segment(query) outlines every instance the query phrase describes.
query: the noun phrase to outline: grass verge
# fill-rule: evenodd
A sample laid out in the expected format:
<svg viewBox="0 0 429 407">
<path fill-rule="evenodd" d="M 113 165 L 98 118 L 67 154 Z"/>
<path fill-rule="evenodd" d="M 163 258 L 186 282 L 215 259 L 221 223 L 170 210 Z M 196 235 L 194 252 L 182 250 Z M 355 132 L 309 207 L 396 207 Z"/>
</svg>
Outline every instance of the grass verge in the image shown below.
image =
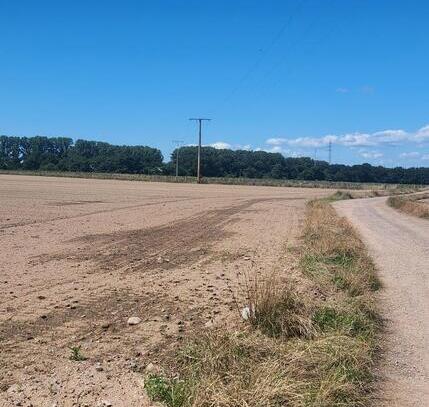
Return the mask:
<svg viewBox="0 0 429 407">
<path fill-rule="evenodd" d="M 295 407 L 313 406 L 322 407 L 366 406 L 371 402 L 372 374 L 375 361 L 380 323 L 374 303 L 374 293 L 380 286 L 375 274 L 375 268 L 358 236 L 346 220 L 338 217 L 328 201 L 312 201 L 308 206 L 302 244 L 295 252 L 299 261 L 299 270 L 293 281 L 289 276 L 278 276 L 246 285 L 248 306 L 247 323 L 239 324 L 233 329 L 220 328 L 197 333 L 167 364 L 170 368 L 165 374 L 151 375 L 146 378 L 146 389 L 151 398 L 171 407 L 191 406 L 196 407 L 235 407 L 239 406 L 264 407 L 290 406 Z"/>
<path fill-rule="evenodd" d="M 429 202 L 423 202 L 424 199 L 429 200 L 429 194 L 421 194 L 419 195 L 401 196 L 397 196 L 389 197 L 387 201 L 388 205 L 392 207 L 401 211 L 420 218 L 424 218 L 429 219 Z"/>
</svg>

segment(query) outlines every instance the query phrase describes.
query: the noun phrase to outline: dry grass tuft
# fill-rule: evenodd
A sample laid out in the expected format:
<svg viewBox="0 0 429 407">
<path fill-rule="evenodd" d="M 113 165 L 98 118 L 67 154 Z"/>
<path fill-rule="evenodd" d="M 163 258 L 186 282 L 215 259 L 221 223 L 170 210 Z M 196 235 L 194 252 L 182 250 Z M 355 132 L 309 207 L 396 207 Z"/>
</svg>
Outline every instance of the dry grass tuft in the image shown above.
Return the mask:
<svg viewBox="0 0 429 407">
<path fill-rule="evenodd" d="M 424 218 L 429 219 L 429 203 L 422 201 L 429 199 L 429 194 L 419 194 L 421 195 L 401 196 L 396 196 L 388 198 L 388 205 L 399 210 L 409 214 L 420 218 Z"/>
<path fill-rule="evenodd" d="M 169 407 L 278 407 L 282 406 L 301 407 L 322 407 L 367 406 L 371 403 L 372 374 L 377 347 L 377 339 L 380 323 L 374 303 L 374 290 L 379 287 L 373 264 L 352 227 L 343 219 L 339 218 L 327 201 L 316 201 L 309 204 L 302 245 L 300 249 L 301 275 L 305 288 L 299 290 L 290 280 L 276 276 L 263 280 L 256 278 L 246 280 L 244 289 L 250 309 L 248 324 L 239 325 L 233 331 L 222 328 L 196 333 L 169 363 L 171 375 L 166 377 L 150 377 L 148 389 L 153 399 L 162 401 Z"/>
<path fill-rule="evenodd" d="M 244 295 L 248 302 L 246 306 L 248 321 L 253 327 L 258 329 L 266 335 L 277 338 L 306 337 L 311 337 L 313 333 L 310 304 L 306 299 L 293 288 L 291 282 L 287 281 L 283 281 L 276 275 L 272 275 L 263 280 L 256 275 L 251 278 L 246 278 Z"/>
</svg>

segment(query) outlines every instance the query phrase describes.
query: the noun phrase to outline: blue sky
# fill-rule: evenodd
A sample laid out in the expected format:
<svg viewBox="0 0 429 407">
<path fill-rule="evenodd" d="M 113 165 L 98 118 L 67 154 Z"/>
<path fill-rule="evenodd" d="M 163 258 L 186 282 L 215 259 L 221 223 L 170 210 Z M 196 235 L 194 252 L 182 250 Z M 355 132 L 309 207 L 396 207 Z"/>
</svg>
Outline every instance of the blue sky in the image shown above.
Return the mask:
<svg viewBox="0 0 429 407">
<path fill-rule="evenodd" d="M 429 166 L 429 2 L 422 0 L 280 0 L 276 1 L 242 0 L 64 1 L 0 0 L 0 134 L 28 136 L 41 135 L 93 139 L 119 144 L 142 144 L 159 147 L 167 158 L 173 147 L 172 140 L 183 140 L 185 144 L 196 143 L 196 126 L 187 119 L 198 115 L 214 119 L 204 128 L 204 143 L 221 147 L 260 149 L 281 152 L 286 155 L 308 155 L 327 160 L 327 146 L 331 141 L 333 162 L 382 164 L 389 166 Z"/>
</svg>

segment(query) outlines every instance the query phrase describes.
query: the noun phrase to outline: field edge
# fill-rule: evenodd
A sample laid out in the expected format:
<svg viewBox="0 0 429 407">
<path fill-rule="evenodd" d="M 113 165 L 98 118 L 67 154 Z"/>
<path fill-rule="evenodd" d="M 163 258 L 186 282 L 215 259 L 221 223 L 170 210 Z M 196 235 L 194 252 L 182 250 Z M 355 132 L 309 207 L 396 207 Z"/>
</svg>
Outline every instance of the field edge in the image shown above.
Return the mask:
<svg viewBox="0 0 429 407">
<path fill-rule="evenodd" d="M 380 287 L 375 267 L 357 233 L 347 220 L 338 216 L 328 200 L 316 200 L 308 204 L 301 244 L 290 249 L 297 262 L 297 276 L 269 276 L 263 281 L 251 277 L 246 283 L 245 290 L 248 303 L 245 309 L 244 322 L 237 323 L 234 329 L 221 327 L 196 333 L 174 354 L 167 357 L 163 369 L 147 372 L 145 379 L 145 388 L 151 399 L 172 407 L 191 406 L 276 406 L 286 404 L 292 406 L 367 406 L 373 401 L 375 380 L 374 371 L 377 362 L 382 324 L 376 305 L 375 293 Z"/>
</svg>

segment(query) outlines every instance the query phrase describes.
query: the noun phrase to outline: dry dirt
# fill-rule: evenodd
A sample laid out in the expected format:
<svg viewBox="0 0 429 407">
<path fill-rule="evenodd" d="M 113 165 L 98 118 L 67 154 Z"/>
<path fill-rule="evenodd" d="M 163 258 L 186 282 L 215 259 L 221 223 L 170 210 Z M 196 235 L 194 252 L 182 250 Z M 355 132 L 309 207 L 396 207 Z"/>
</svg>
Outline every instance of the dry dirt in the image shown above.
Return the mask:
<svg viewBox="0 0 429 407">
<path fill-rule="evenodd" d="M 386 344 L 382 347 L 386 350 L 380 369 L 381 384 L 379 405 L 387 407 L 418 407 L 429 406 L 429 249 L 429 221 L 400 212 L 386 205 L 386 198 L 375 198 L 337 202 L 335 206 L 341 215 L 347 216 L 358 229 L 378 267 L 383 286 L 380 297 L 386 323 Z"/>
<path fill-rule="evenodd" d="M 156 364 L 161 356 L 194 330 L 207 329 L 206 323 L 220 324 L 238 317 L 233 297 L 243 273 L 257 271 L 267 272 L 286 266 L 285 246 L 296 238 L 303 217 L 306 200 L 332 193 L 319 189 L 173 184 L 0 175 L 0 406 L 48 407 L 89 406 L 140 407 L 149 405 L 142 387 L 142 372 L 149 363 Z M 81 346 L 81 352 L 88 359 L 79 362 L 70 360 L 72 346 Z M 127 318 L 138 316 L 143 322 L 134 326 L 127 325 Z"/>
</svg>

